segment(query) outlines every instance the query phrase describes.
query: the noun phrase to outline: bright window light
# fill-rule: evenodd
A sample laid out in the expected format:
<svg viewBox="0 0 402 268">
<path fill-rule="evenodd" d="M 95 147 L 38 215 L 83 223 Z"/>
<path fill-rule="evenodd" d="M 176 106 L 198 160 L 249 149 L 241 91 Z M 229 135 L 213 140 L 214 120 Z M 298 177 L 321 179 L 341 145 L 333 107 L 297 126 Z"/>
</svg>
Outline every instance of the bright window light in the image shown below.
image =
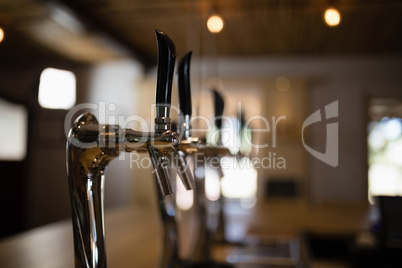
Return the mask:
<svg viewBox="0 0 402 268">
<path fill-rule="evenodd" d="M 369 123 L 368 141 L 369 163 L 369 170 L 368 174 L 369 178 L 369 201 L 374 204 L 374 196 L 381 195 L 402 195 L 402 162 L 401 158 L 402 146 L 402 119 L 398 118 L 389 118 L 385 117 L 378 121 L 373 121 Z"/>
<path fill-rule="evenodd" d="M 38 99 L 39 103 L 43 108 L 54 109 L 68 109 L 72 108 L 75 104 L 76 100 L 76 79 L 74 74 L 70 71 L 62 70 L 51 68 L 47 68 L 42 72 L 40 77 L 39 94 Z"/>
<path fill-rule="evenodd" d="M 238 153 L 240 148 L 240 138 L 241 138 L 239 134 L 240 123 L 237 118 L 233 117 L 230 117 L 229 120 L 222 120 L 222 129 L 223 131 L 221 132 L 223 145 L 228 148 L 231 153 L 234 154 Z"/>
<path fill-rule="evenodd" d="M 223 173 L 224 171 L 224 176 L 222 179 L 222 193 L 224 197 L 231 198 L 252 198 L 256 196 L 257 188 L 257 172 L 254 168 L 249 158 L 245 157 L 238 159 L 235 157 L 224 157 L 221 162 Z"/>
<path fill-rule="evenodd" d="M 215 201 L 219 199 L 221 194 L 220 180 L 218 172 L 215 168 L 209 167 L 207 164 L 205 171 L 205 194 L 208 200 Z"/>
<path fill-rule="evenodd" d="M 189 210 L 193 205 L 193 191 L 187 190 L 185 188 L 179 177 L 180 176 L 177 176 L 176 181 L 176 203 L 179 208 L 184 211 Z"/>
<path fill-rule="evenodd" d="M 28 115 L 27 111 L 24 106 L 20 105 L 16 105 L 5 101 L 0 98 L 0 124 L 2 127 L 2 131 L 0 131 L 0 160 L 11 161 L 20 161 L 24 159 L 26 154 L 27 138 L 27 133 Z"/>
</svg>

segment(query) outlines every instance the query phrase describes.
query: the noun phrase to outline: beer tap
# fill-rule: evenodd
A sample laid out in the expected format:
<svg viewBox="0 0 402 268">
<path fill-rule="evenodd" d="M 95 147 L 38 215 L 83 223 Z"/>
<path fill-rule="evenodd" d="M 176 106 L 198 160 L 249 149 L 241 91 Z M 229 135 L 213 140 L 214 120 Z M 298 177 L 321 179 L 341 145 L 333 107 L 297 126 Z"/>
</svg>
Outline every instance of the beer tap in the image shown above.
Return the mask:
<svg viewBox="0 0 402 268">
<path fill-rule="evenodd" d="M 188 52 L 182 59 L 179 65 L 178 72 L 178 86 L 179 104 L 182 115 L 181 118 L 181 122 L 179 125 L 184 136 L 178 149 L 186 155 L 190 155 L 198 152 L 202 153 L 203 148 L 202 148 L 200 139 L 196 137 L 192 137 L 191 128 L 192 105 L 191 94 L 190 71 L 190 64 L 192 52 Z M 196 240 L 195 249 L 191 263 L 195 264 L 206 263 L 211 259 L 209 247 L 209 232 L 207 228 L 207 216 L 205 190 L 205 182 L 204 178 L 195 178 L 194 203 L 197 210 L 197 220 L 199 224 L 198 234 Z M 198 158 L 196 164 L 205 165 L 203 154 L 199 160 Z"/>
<path fill-rule="evenodd" d="M 198 137 L 193 137 L 191 131 L 192 102 L 191 97 L 190 72 L 190 62 L 192 53 L 188 52 L 182 59 L 178 68 L 178 80 L 179 102 L 181 112 L 180 133 L 183 133 L 183 137 L 177 151 L 181 152 L 186 156 L 191 156 L 197 153 L 202 156 L 196 160 L 196 166 L 204 168 L 207 157 L 219 155 L 226 155 L 230 153 L 227 148 L 214 147 L 203 145 Z M 205 192 L 205 176 L 194 178 L 195 183 L 194 194 L 194 204 L 197 210 L 197 220 L 199 227 L 197 234 L 195 247 L 192 258 L 189 262 L 182 263 L 184 267 L 232 267 L 227 264 L 213 262 L 210 250 L 211 244 L 210 240 L 211 236 L 207 226 L 208 217 L 207 208 L 207 202 Z M 216 113 L 220 113 L 220 120 L 223 112 L 223 98 Z M 190 161 L 194 161 L 194 158 L 190 158 Z"/>
<path fill-rule="evenodd" d="M 193 177 L 189 167 L 186 162 L 187 154 L 196 151 L 195 145 L 198 144 L 198 139 L 193 139 L 191 136 L 190 122 L 191 116 L 191 97 L 190 92 L 183 92 L 181 89 L 184 83 L 189 85 L 189 63 L 191 56 L 191 51 L 182 59 L 179 65 L 178 85 L 179 91 L 179 101 L 181 113 L 179 118 L 180 120 L 179 126 L 182 137 L 180 145 L 175 149 L 173 154 L 177 165 L 177 172 L 187 190 L 194 188 L 193 181 Z M 159 266 L 160 268 L 177 267 L 182 267 L 183 265 L 179 257 L 178 246 L 178 236 L 177 223 L 175 217 L 175 211 L 174 198 L 168 199 L 160 194 L 159 190 L 158 192 L 159 207 L 163 225 L 163 234 L 164 238 L 163 243 L 163 254 Z M 189 94 L 186 96 L 182 95 L 184 94 Z"/>
<path fill-rule="evenodd" d="M 147 151 L 151 157 L 155 175 L 161 196 L 172 194 L 172 188 L 168 178 L 167 160 L 166 155 L 177 148 L 180 143 L 179 135 L 170 130 L 171 121 L 170 116 L 170 104 L 172 80 L 175 57 L 175 46 L 168 36 L 162 32 L 155 30 L 158 46 L 158 73 L 156 93 L 156 108 L 155 129 L 153 133 L 143 132 L 127 129 L 121 132 L 118 125 L 100 125 L 95 116 L 89 113 L 84 114 L 77 118 L 69 132 L 67 143 L 67 171 L 69 183 L 74 242 L 75 268 L 106 268 L 106 256 L 104 218 L 104 189 L 105 171 L 108 163 L 119 155 L 120 151 L 132 152 L 137 151 Z"/>
<path fill-rule="evenodd" d="M 139 132 L 128 129 L 126 130 L 124 147 L 126 151 L 141 150 L 147 150 L 151 158 L 155 174 L 163 196 L 172 193 L 172 187 L 168 180 L 163 179 L 169 174 L 168 159 L 168 153 L 172 151 L 176 153 L 181 141 L 179 135 L 175 132 L 171 132 L 171 120 L 170 116 L 171 98 L 172 85 L 176 56 L 175 45 L 168 36 L 161 32 L 156 31 L 158 44 L 158 70 L 156 92 L 156 107 L 155 132 L 147 134 L 146 140 L 152 140 L 152 143 L 144 143 L 140 141 L 144 139 L 144 133 Z M 178 173 L 186 189 L 189 190 L 193 188 L 192 178 L 191 174 L 186 171 L 186 165 L 183 157 L 177 157 L 177 165 Z M 172 141 L 173 146 L 168 151 L 165 146 L 167 141 Z"/>
<path fill-rule="evenodd" d="M 163 234 L 162 254 L 158 268 L 167 268 L 180 267 L 180 262 L 178 248 L 177 223 L 176 225 L 174 204 L 171 204 L 173 200 L 168 200 L 163 193 L 163 189 L 159 188 L 157 191 L 158 202 L 163 228 L 162 230 Z M 169 75 L 166 80 L 167 81 L 158 80 L 158 84 L 164 85 L 169 84 L 169 96 L 160 94 L 163 90 L 157 91 L 156 108 L 157 116 L 155 120 L 156 126 L 155 132 L 170 131 L 171 125 L 169 116 L 171 101 L 171 90 L 173 75 L 175 60 L 175 53 L 166 50 L 166 54 L 170 57 L 162 57 L 161 60 L 166 59 L 170 60 L 164 64 L 158 64 L 158 78 L 160 77 L 159 73 L 166 73 L 159 68 L 161 66 L 168 66 Z M 173 150 L 174 160 L 176 163 L 176 170 L 187 191 L 193 189 L 193 178 L 191 173 L 185 160 L 185 156 L 181 150 L 177 147 Z M 168 174 L 170 167 L 167 162 L 155 173 L 156 178 L 161 174 Z M 166 159 L 166 155 L 162 156 L 160 155 L 158 150 L 150 150 L 151 159 Z M 165 123 L 169 124 L 166 129 Z M 158 85 L 156 89 L 160 89 Z"/>
<path fill-rule="evenodd" d="M 222 125 L 222 118 L 224 107 L 224 102 L 223 98 L 219 92 L 215 90 L 212 90 L 214 97 L 215 119 L 215 125 L 218 131 L 219 131 L 219 135 L 217 145 L 222 147 L 222 131 L 221 133 Z M 225 225 L 224 204 L 224 200 L 221 189 L 220 190 L 221 193 L 217 201 L 219 205 L 218 216 L 218 222 L 216 230 L 213 236 L 213 240 L 217 242 L 226 242 L 225 229 Z M 220 181 L 224 175 L 220 164 L 217 169 Z"/>
<path fill-rule="evenodd" d="M 74 243 L 75 268 L 96 268 L 106 267 L 105 231 L 104 230 L 104 187 L 105 171 L 107 164 L 119 154 L 119 130 L 118 126 L 112 125 L 100 125 L 94 115 L 87 113 L 80 116 L 74 123 L 69 133 L 67 144 L 67 171 L 68 175 L 72 216 Z"/>
</svg>

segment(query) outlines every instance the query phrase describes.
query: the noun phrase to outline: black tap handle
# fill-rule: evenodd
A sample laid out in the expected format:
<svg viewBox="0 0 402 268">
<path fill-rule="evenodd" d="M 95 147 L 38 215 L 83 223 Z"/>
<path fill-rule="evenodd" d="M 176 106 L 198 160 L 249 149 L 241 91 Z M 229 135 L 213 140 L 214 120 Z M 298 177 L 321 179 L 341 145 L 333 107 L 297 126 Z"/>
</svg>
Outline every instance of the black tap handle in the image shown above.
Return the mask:
<svg viewBox="0 0 402 268">
<path fill-rule="evenodd" d="M 238 132 L 240 141 L 239 148 L 240 152 L 242 152 L 242 149 L 245 142 L 245 137 L 243 135 L 245 134 L 243 134 L 246 129 L 246 122 L 245 118 L 244 113 L 242 110 L 240 113 L 240 119 Z"/>
<path fill-rule="evenodd" d="M 244 131 L 243 130 L 246 126 L 246 121 L 244 116 L 244 112 L 241 112 L 240 115 L 240 123 L 239 121 L 240 128 L 239 126 L 240 131 Z"/>
<path fill-rule="evenodd" d="M 221 129 L 222 125 L 222 118 L 224 107 L 224 101 L 222 95 L 214 89 L 213 90 L 214 96 L 214 100 L 215 118 L 215 124 L 219 131 Z"/>
<path fill-rule="evenodd" d="M 191 117 L 192 113 L 191 90 L 190 81 L 190 63 L 192 52 L 190 51 L 183 57 L 179 64 L 178 73 L 178 83 L 179 103 L 180 109 L 184 116 L 189 115 L 187 116 Z"/>
<path fill-rule="evenodd" d="M 155 30 L 157 40 L 158 52 L 158 71 L 157 75 L 156 96 L 156 105 L 161 105 L 170 106 L 171 102 L 172 83 L 176 56 L 175 46 L 171 39 L 167 35 L 161 31 Z M 169 117 L 168 115 L 164 117 Z"/>
</svg>

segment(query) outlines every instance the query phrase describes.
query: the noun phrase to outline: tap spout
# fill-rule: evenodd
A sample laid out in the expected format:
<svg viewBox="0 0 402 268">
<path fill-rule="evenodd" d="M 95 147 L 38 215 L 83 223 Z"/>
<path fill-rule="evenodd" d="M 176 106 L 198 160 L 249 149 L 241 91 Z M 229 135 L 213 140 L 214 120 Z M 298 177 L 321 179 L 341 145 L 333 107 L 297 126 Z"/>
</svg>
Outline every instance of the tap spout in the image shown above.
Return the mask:
<svg viewBox="0 0 402 268">
<path fill-rule="evenodd" d="M 125 152 L 140 151 L 146 151 L 149 153 L 153 167 L 153 173 L 154 173 L 161 191 L 162 195 L 168 195 L 172 194 L 172 187 L 169 179 L 168 164 L 168 160 L 167 155 L 170 151 L 174 151 L 180 143 L 179 136 L 177 133 L 169 130 L 159 134 L 147 132 L 141 132 L 129 129 L 125 129 L 123 133 L 122 141 Z"/>
<path fill-rule="evenodd" d="M 170 180 L 169 179 L 168 161 L 165 154 L 156 148 L 150 145 L 148 145 L 148 150 L 154 170 L 153 171 L 157 180 L 157 182 L 160 188 L 160 190 L 163 196 L 172 194 L 173 192 Z"/>
<path fill-rule="evenodd" d="M 177 150 L 175 150 L 175 158 L 177 170 L 177 172 L 186 190 L 190 190 L 194 189 L 193 176 L 190 170 L 190 168 L 186 161 L 186 155 L 183 151 Z"/>
</svg>

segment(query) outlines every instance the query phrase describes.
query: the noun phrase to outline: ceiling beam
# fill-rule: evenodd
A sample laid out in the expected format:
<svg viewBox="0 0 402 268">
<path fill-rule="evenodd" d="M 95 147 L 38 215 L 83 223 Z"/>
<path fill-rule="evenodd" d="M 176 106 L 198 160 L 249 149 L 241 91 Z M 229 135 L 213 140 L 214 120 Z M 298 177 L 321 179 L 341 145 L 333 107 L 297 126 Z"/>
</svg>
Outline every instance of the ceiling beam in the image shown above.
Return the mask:
<svg viewBox="0 0 402 268">
<path fill-rule="evenodd" d="M 113 28 L 103 21 L 101 17 L 96 14 L 96 2 L 92 1 L 76 0 L 56 0 L 47 2 L 53 2 L 59 3 L 69 8 L 74 12 L 81 23 L 85 26 L 87 30 L 92 32 L 105 34 L 114 40 L 127 50 L 131 55 L 134 58 L 140 62 L 147 69 L 152 67 L 156 65 L 156 58 L 151 54 L 139 47 L 134 43 L 127 38 L 124 34 L 120 34 L 118 30 Z"/>
</svg>

